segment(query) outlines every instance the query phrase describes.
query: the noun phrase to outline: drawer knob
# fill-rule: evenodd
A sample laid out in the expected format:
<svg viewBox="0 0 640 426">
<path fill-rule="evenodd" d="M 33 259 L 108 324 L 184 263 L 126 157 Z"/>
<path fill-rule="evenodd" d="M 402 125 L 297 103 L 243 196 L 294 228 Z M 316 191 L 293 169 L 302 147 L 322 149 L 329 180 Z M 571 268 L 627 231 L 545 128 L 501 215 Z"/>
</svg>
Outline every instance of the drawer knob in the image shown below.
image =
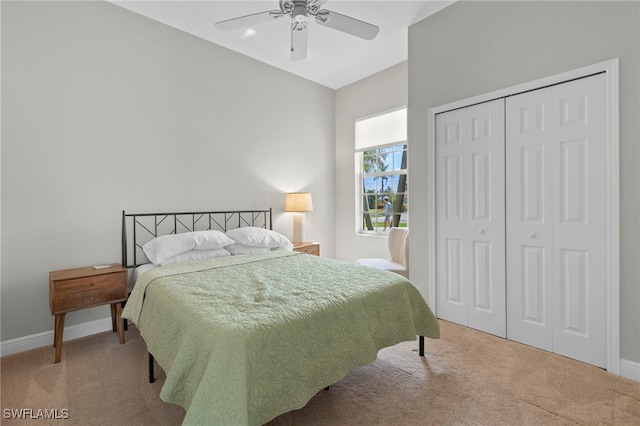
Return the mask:
<svg viewBox="0 0 640 426">
<path fill-rule="evenodd" d="M 91 300 L 93 301 L 95 298 L 95 296 L 91 296 L 90 299 Z"/>
<path fill-rule="evenodd" d="M 90 287 L 94 287 L 95 285 L 94 281 L 93 283 L 92 281 L 90 284 Z"/>
</svg>

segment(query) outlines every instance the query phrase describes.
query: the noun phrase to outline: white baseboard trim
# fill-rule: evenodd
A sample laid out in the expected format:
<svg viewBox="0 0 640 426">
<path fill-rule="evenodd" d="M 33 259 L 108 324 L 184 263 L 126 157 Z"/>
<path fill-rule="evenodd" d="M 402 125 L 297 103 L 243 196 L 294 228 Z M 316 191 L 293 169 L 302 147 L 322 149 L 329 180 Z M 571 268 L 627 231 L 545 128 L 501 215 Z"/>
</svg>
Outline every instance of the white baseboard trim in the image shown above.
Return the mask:
<svg viewBox="0 0 640 426">
<path fill-rule="evenodd" d="M 628 379 L 633 380 L 640 383 L 640 362 L 636 362 L 628 360 L 622 359 L 620 361 L 620 376 L 624 377 Z"/>
<path fill-rule="evenodd" d="M 0 356 L 4 356 L 42 347 L 47 346 L 53 347 L 54 331 L 49 331 L 0 342 Z M 110 317 L 103 319 L 76 325 L 65 327 L 63 337 L 63 341 L 71 340 L 106 331 L 112 330 L 112 321 Z"/>
</svg>

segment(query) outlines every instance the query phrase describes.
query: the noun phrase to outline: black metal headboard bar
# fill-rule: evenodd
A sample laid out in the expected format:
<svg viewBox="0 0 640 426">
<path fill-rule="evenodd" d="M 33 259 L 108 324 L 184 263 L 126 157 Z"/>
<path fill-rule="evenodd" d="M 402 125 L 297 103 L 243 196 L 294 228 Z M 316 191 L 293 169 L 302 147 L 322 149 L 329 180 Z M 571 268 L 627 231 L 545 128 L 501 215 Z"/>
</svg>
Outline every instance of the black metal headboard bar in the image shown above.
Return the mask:
<svg viewBox="0 0 640 426">
<path fill-rule="evenodd" d="M 127 214 L 123 209 L 122 216 L 122 264 L 128 268 L 140 266 L 143 262 L 138 260 L 138 251 L 143 255 L 142 246 L 148 241 L 158 236 L 174 234 L 199 230 L 219 230 L 223 232 L 240 227 L 255 226 L 272 230 L 272 208 L 266 210 L 244 210 L 216 211 L 143 213 Z M 133 239 L 130 243 L 127 238 L 129 231 Z M 132 261 L 130 261 L 129 249 L 132 249 Z"/>
</svg>

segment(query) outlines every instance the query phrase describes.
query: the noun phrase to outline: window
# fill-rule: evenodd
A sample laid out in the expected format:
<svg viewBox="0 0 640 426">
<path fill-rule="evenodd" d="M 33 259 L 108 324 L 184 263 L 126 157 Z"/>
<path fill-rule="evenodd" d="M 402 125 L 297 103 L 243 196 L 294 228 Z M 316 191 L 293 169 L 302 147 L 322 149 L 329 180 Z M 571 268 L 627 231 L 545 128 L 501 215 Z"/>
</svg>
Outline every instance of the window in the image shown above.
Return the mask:
<svg viewBox="0 0 640 426">
<path fill-rule="evenodd" d="M 390 112 L 356 121 L 356 161 L 358 174 L 357 231 L 363 234 L 386 234 L 391 227 L 408 227 L 408 216 L 407 212 L 408 202 L 407 162 L 406 119 L 406 108 L 401 108 Z"/>
</svg>

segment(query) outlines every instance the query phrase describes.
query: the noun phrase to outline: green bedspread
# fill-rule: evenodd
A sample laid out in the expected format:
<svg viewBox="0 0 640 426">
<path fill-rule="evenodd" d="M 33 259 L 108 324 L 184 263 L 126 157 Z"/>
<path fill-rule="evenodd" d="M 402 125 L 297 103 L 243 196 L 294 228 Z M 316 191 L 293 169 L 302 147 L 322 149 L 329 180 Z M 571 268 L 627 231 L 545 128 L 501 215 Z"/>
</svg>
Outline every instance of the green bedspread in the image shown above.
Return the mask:
<svg viewBox="0 0 640 426">
<path fill-rule="evenodd" d="M 183 425 L 256 425 L 265 423 L 280 414 L 304 406 L 315 393 L 341 379 L 352 369 L 374 362 L 379 349 L 416 338 L 416 334 L 438 339 L 440 326 L 414 284 L 399 275 L 339 261 L 287 251 L 276 251 L 254 255 L 232 256 L 157 268 L 143 274 L 136 284 L 122 315 L 135 322 L 151 353 L 167 375 L 160 397 L 165 401 L 182 405 L 187 410 Z"/>
</svg>

